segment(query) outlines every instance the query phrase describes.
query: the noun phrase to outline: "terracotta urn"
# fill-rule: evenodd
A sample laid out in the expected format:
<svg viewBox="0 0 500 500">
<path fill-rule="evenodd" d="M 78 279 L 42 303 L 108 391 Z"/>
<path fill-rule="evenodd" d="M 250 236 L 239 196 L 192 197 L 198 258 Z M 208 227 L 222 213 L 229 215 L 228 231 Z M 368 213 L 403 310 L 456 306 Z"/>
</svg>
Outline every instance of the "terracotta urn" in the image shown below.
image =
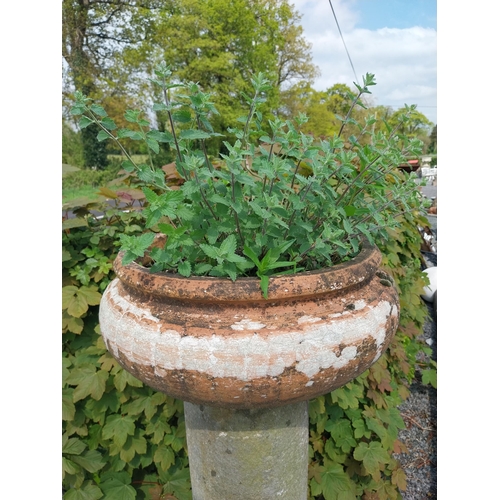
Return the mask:
<svg viewBox="0 0 500 500">
<path fill-rule="evenodd" d="M 100 305 L 100 328 L 108 350 L 126 370 L 151 387 L 189 403 L 229 409 L 249 409 L 272 408 L 309 400 L 342 386 L 369 368 L 384 352 L 396 331 L 399 319 L 399 303 L 397 291 L 388 275 L 380 270 L 381 255 L 379 249 L 365 242 L 360 253 L 350 261 L 324 270 L 279 276 L 270 279 L 268 299 L 263 298 L 258 278 L 241 278 L 233 282 L 228 279 L 205 277 L 185 277 L 168 273 L 153 273 L 138 263 L 122 264 L 123 253 L 119 254 L 114 265 L 117 277 L 106 289 Z"/>
</svg>

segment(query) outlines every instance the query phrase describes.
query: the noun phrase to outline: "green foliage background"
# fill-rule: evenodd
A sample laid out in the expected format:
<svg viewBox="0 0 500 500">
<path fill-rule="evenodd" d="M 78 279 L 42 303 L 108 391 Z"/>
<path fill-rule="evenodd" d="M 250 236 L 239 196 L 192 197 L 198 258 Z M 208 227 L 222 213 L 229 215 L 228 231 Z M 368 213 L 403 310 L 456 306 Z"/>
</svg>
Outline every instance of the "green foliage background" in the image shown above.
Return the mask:
<svg viewBox="0 0 500 500">
<path fill-rule="evenodd" d="M 62 282 L 63 448 L 63 484 L 65 500 L 106 498 L 112 500 L 176 498 L 182 500 L 191 498 L 188 453 L 186 445 L 182 402 L 152 390 L 122 369 L 106 350 L 99 331 L 98 308 L 102 293 L 114 276 L 112 266 L 119 245 L 118 234 L 140 234 L 144 225 L 143 217 L 125 194 L 115 194 L 115 200 L 129 203 L 125 210 L 94 203 L 75 207 L 78 217 L 63 221 Z M 415 375 L 416 359 L 419 352 L 429 352 L 429 348 L 417 338 L 426 319 L 427 309 L 419 297 L 426 278 L 420 270 L 420 252 L 421 238 L 416 226 L 427 224 L 423 217 L 407 213 L 398 231 L 393 231 L 388 243 L 381 246 L 384 268 L 394 277 L 401 299 L 400 327 L 389 349 L 370 369 L 344 387 L 310 402 L 309 486 L 311 499 L 325 500 L 374 499 L 399 499 L 406 485 L 405 473 L 392 455 L 404 449 L 397 432 L 405 426 L 397 407 L 409 394 L 408 387 Z M 103 217 L 98 219 L 90 215 L 90 209 L 101 209 Z M 428 379 L 433 369 L 425 371 Z"/>
</svg>

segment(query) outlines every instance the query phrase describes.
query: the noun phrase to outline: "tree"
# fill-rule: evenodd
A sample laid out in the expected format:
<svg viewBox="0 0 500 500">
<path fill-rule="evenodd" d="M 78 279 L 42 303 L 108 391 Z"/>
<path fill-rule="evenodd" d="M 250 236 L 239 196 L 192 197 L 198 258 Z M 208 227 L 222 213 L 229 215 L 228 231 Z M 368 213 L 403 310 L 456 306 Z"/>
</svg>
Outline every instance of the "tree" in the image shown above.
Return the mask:
<svg viewBox="0 0 500 500">
<path fill-rule="evenodd" d="M 429 142 L 427 150 L 427 153 L 436 154 L 437 154 L 437 125 L 435 125 L 432 130 L 429 137 Z"/>
<path fill-rule="evenodd" d="M 146 39 L 153 9 L 159 5 L 159 1 L 147 0 L 140 1 L 102 0 L 62 0 L 62 53 L 65 64 L 65 85 L 63 89 L 63 104 L 74 90 L 78 90 L 95 99 L 101 99 L 105 90 L 109 101 L 126 101 L 134 81 L 131 77 L 133 73 L 131 67 L 140 68 L 140 61 L 132 56 L 138 45 Z M 106 144 L 96 140 L 98 130 L 92 125 L 83 129 L 81 134 L 85 166 L 103 168 L 107 163 Z M 109 110 L 111 102 L 106 102 Z"/>
<path fill-rule="evenodd" d="M 402 124 L 399 129 L 399 132 L 411 137 L 417 137 L 422 138 L 423 136 L 427 137 L 428 129 L 434 125 L 425 115 L 415 110 L 411 115 L 409 119 Z M 401 116 L 406 113 L 405 108 L 400 108 L 389 116 L 388 122 L 391 126 L 395 126 L 400 120 Z"/>
<path fill-rule="evenodd" d="M 339 83 L 335 84 L 324 91 L 315 91 L 308 82 L 302 81 L 283 92 L 283 105 L 280 111 L 284 118 L 295 116 L 300 112 L 305 113 L 308 117 L 308 121 L 302 128 L 303 132 L 318 137 L 331 137 L 339 133 L 342 123 L 342 119 L 346 117 L 350 110 L 355 91 L 345 84 Z M 382 107 L 365 109 L 357 105 L 351 112 L 351 117 L 362 123 L 369 114 L 380 114 Z M 346 127 L 347 136 L 351 134 L 358 135 L 358 130 L 347 123 Z M 358 139 L 363 143 L 363 134 Z M 366 105 L 365 101 L 361 99 L 361 104 Z"/>
<path fill-rule="evenodd" d="M 98 100 L 107 95 L 106 109 L 130 107 L 132 94 L 136 101 L 152 100 L 154 90 L 150 87 L 141 87 L 135 77 L 141 73 L 152 74 L 153 67 L 162 60 L 170 64 L 178 80 L 198 82 L 204 90 L 213 93 L 214 104 L 224 118 L 214 122 L 215 130 L 224 134 L 243 113 L 246 104 L 241 92 L 251 93 L 250 77 L 262 71 L 273 79 L 275 85 L 268 97 L 269 105 L 262 113 L 270 118 L 269 110 L 276 107 L 280 99 L 280 90 L 298 80 L 312 79 L 317 72 L 310 53 L 311 48 L 302 35 L 300 17 L 287 0 L 63 0 L 63 55 L 67 65 L 67 79 L 71 86 Z M 89 126 L 82 131 L 88 165 L 103 165 L 104 144 L 96 141 L 96 131 Z"/>
<path fill-rule="evenodd" d="M 285 0 L 180 0 L 164 4 L 165 8 L 161 11 L 152 43 L 160 51 L 162 58 L 170 65 L 179 80 L 198 82 L 204 91 L 213 93 L 213 101 L 221 116 L 212 123 L 217 132 L 226 133 L 227 128 L 235 125 L 237 118 L 243 114 L 246 104 L 242 93 L 251 94 L 251 77 L 259 72 L 266 73 L 273 81 L 274 87 L 267 97 L 268 105 L 263 110 L 264 116 L 269 116 L 269 110 L 275 108 L 280 100 L 280 90 L 296 80 L 312 79 L 317 71 L 311 61 L 310 47 L 302 36 L 302 28 L 297 24 L 301 18 Z"/>
</svg>

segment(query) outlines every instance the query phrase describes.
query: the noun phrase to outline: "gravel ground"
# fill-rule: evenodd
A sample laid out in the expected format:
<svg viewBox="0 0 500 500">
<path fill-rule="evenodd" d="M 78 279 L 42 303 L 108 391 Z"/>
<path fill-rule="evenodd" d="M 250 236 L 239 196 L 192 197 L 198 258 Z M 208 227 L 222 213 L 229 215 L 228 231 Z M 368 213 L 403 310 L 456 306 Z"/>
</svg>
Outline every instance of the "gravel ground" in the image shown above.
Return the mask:
<svg viewBox="0 0 500 500">
<path fill-rule="evenodd" d="M 402 417 L 406 425 L 406 429 L 400 431 L 399 438 L 407 448 L 409 452 L 394 455 L 399 461 L 407 476 L 407 486 L 406 491 L 401 492 L 404 500 L 437 499 L 437 443 L 436 439 L 437 427 L 437 391 L 430 386 L 420 384 L 420 375 L 418 372 L 416 378 L 410 389 L 411 395 L 400 407 Z M 437 360 L 437 319 L 433 304 L 427 303 L 429 311 L 429 317 L 424 327 L 423 338 L 432 348 L 432 359 Z"/>
</svg>

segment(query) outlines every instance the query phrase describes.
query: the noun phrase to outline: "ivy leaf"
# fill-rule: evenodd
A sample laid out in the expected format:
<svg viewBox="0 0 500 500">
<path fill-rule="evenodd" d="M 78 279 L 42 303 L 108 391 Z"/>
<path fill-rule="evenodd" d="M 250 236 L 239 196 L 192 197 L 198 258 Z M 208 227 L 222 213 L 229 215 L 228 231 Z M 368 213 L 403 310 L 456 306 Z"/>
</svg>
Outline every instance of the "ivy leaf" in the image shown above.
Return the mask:
<svg viewBox="0 0 500 500">
<path fill-rule="evenodd" d="M 362 441 L 357 448 L 355 448 L 353 456 L 357 461 L 362 461 L 365 468 L 371 475 L 376 476 L 380 474 L 380 464 L 385 464 L 389 463 L 389 457 L 386 449 L 383 448 L 380 442 L 373 441 L 368 444 Z"/>
<path fill-rule="evenodd" d="M 425 384 L 431 384 L 433 388 L 437 389 L 437 370 L 435 369 L 424 369 L 426 370 L 422 370 L 422 383 Z"/>
<path fill-rule="evenodd" d="M 171 429 L 169 425 L 162 418 L 158 418 L 155 422 L 149 422 L 146 427 L 146 431 L 145 432 L 147 436 L 152 434 L 151 441 L 154 444 L 158 444 L 163 443 L 163 438 L 166 433 L 171 433 Z"/>
<path fill-rule="evenodd" d="M 393 471 L 391 477 L 391 483 L 398 487 L 401 491 L 405 491 L 407 486 L 406 475 L 403 469 L 402 469 L 398 467 L 398 468 Z"/>
<path fill-rule="evenodd" d="M 369 429 L 375 433 L 381 440 L 382 442 L 387 436 L 387 430 L 383 424 L 376 418 L 367 418 L 366 420 L 366 424 L 368 428 Z"/>
<path fill-rule="evenodd" d="M 79 290 L 79 294 L 84 297 L 87 302 L 88 305 L 99 305 L 101 300 L 102 296 L 100 292 L 98 292 L 97 287 L 92 287 L 82 286 Z"/>
<path fill-rule="evenodd" d="M 88 309 L 88 305 L 96 305 L 100 304 L 101 294 L 97 291 L 97 287 L 93 287 L 83 286 L 79 288 L 75 286 L 71 285 L 62 288 L 62 308 L 67 309 L 68 315 L 80 318 Z"/>
<path fill-rule="evenodd" d="M 337 402 L 340 407 L 344 409 L 352 408 L 355 409 L 359 407 L 359 400 L 362 396 L 362 387 L 354 383 L 350 383 L 345 386 L 335 390 L 331 394 L 332 401 L 333 403 Z"/>
<path fill-rule="evenodd" d="M 91 482 L 86 480 L 81 487 L 76 489 L 71 489 L 67 491 L 64 495 L 64 500 L 97 500 L 103 497 L 103 494 L 100 488 Z"/>
<path fill-rule="evenodd" d="M 355 492 L 355 486 L 345 471 L 342 465 L 335 463 L 330 463 L 326 465 L 321 473 L 321 485 L 323 494 L 326 500 L 337 500 L 341 498 L 344 500 L 356 500 L 357 498 Z"/>
<path fill-rule="evenodd" d="M 127 463 L 130 463 L 136 454 L 140 455 L 144 455 L 147 450 L 147 444 L 146 440 L 142 435 L 145 431 L 137 429 L 134 436 L 129 436 L 126 442 L 123 446 L 120 451 L 120 458 Z"/>
<path fill-rule="evenodd" d="M 114 474 L 109 478 L 102 482 L 100 486 L 105 494 L 106 500 L 134 500 L 137 494 L 134 488 L 130 485 L 131 479 L 130 475 L 125 472 L 119 472 Z"/>
<path fill-rule="evenodd" d="M 142 387 L 143 383 L 132 375 L 128 371 L 124 370 L 120 367 L 114 375 L 113 381 L 115 386 L 118 391 L 123 392 L 126 386 L 129 385 L 133 387 Z"/>
<path fill-rule="evenodd" d="M 353 437 L 351 421 L 347 419 L 343 418 L 335 421 L 328 420 L 325 426 L 325 429 L 330 432 L 334 440 L 336 445 L 341 448 L 344 453 L 349 453 L 352 448 L 356 446 L 357 442 Z"/>
<path fill-rule="evenodd" d="M 67 316 L 67 318 L 63 318 L 63 328 L 66 327 L 68 331 L 77 335 L 81 334 L 83 330 L 84 323 L 82 319 L 71 316 Z"/>
<path fill-rule="evenodd" d="M 358 418 L 352 422 L 352 424 L 355 430 L 354 431 L 354 436 L 357 440 L 358 439 L 363 437 L 370 438 L 371 434 L 371 431 L 366 427 L 365 420 L 362 418 Z"/>
<path fill-rule="evenodd" d="M 96 450 L 89 450 L 79 456 L 73 456 L 72 460 L 79 465 L 89 472 L 94 473 L 101 469 L 106 463 L 103 459 L 102 455 Z"/>
<path fill-rule="evenodd" d="M 112 439 L 114 443 L 120 447 L 124 445 L 127 440 L 128 436 L 133 436 L 135 432 L 135 422 L 131 417 L 119 415 L 110 415 L 107 419 L 102 432 L 103 439 Z"/>
<path fill-rule="evenodd" d="M 160 479 L 164 482 L 163 493 L 171 493 L 180 498 L 181 499 L 185 499 L 190 498 L 190 474 L 188 468 L 177 469 L 179 468 L 172 468 L 175 470 L 169 470 L 165 472 L 160 472 Z"/>
<path fill-rule="evenodd" d="M 96 400 L 100 399 L 105 391 L 106 381 L 109 375 L 107 372 L 100 370 L 96 371 L 95 367 L 91 365 L 84 365 L 74 369 L 68 377 L 67 382 L 70 385 L 77 385 L 73 392 L 73 402 L 75 403 L 89 396 Z"/>
<path fill-rule="evenodd" d="M 79 466 L 71 460 L 63 456 L 62 459 L 63 477 L 63 479 L 65 474 L 75 475 L 83 473 L 82 472 L 82 470 L 80 466 Z"/>
<path fill-rule="evenodd" d="M 67 388 L 63 390 L 62 405 L 62 420 L 66 421 L 70 421 L 74 419 L 75 413 L 75 406 L 73 402 L 73 388 Z"/>
<path fill-rule="evenodd" d="M 175 452 L 178 452 L 186 446 L 186 439 L 185 426 L 182 422 L 177 428 L 171 428 L 172 434 L 166 434 L 164 440 L 165 444 L 170 445 Z"/>
<path fill-rule="evenodd" d="M 69 454 L 78 455 L 82 453 L 85 449 L 86 448 L 86 444 L 84 442 L 77 438 L 69 438 L 63 445 L 62 452 L 65 453 Z"/>
<path fill-rule="evenodd" d="M 166 470 L 172 466 L 175 462 L 175 454 L 171 447 L 163 445 L 160 445 L 157 449 L 154 455 L 154 462 L 160 466 L 164 470 Z"/>
</svg>

